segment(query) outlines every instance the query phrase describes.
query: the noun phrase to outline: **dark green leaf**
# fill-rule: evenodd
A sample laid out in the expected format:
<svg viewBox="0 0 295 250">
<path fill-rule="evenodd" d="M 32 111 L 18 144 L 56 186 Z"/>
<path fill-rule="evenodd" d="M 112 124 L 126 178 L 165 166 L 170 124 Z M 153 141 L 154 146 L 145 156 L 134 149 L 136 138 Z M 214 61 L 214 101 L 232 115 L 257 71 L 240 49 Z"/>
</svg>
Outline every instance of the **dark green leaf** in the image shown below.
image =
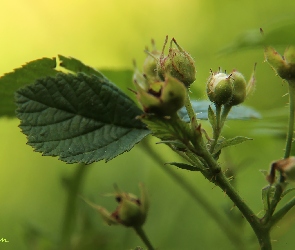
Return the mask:
<svg viewBox="0 0 295 250">
<path fill-rule="evenodd" d="M 222 49 L 219 53 L 231 53 L 246 49 L 251 49 L 262 48 L 266 45 L 278 46 L 282 46 L 295 45 L 295 33 L 293 32 L 295 29 L 295 18 L 272 23 L 266 27 L 262 27 L 264 34 L 261 34 L 259 28 L 253 30 L 247 31 L 242 34 L 230 45 Z"/>
<path fill-rule="evenodd" d="M 251 108 L 243 105 L 238 105 L 240 106 L 233 106 L 227 118 L 227 120 L 242 120 L 255 119 L 259 119 L 262 117 L 261 116 L 258 112 Z M 200 101 L 192 101 L 192 104 L 193 108 L 197 115 L 197 118 L 203 120 L 207 120 L 208 118 L 208 106 L 212 103 L 208 101 L 204 100 Z M 180 118 L 186 122 L 189 122 L 189 118 L 186 110 L 184 106 L 183 108 L 178 111 Z M 212 109 L 215 113 L 216 110 L 214 105 L 212 105 Z"/>
<path fill-rule="evenodd" d="M 129 150 L 137 143 L 150 133 L 142 122 L 135 118 L 143 112 L 135 105 L 133 101 L 105 78 L 92 75 L 88 76 L 82 73 L 75 75 L 59 73 L 56 77 L 48 77 L 37 80 L 35 84 L 28 86 L 17 91 L 16 100 L 18 108 L 17 115 L 21 122 L 20 126 L 24 134 L 26 134 L 28 139 L 28 144 L 35 148 L 36 151 L 41 152 L 45 155 L 58 156 L 62 160 L 68 163 L 82 162 L 87 164 L 104 159 L 108 161 L 122 153 Z"/>
<path fill-rule="evenodd" d="M 199 171 L 201 170 L 197 168 L 191 165 L 190 165 L 183 163 L 172 162 L 170 163 L 165 163 L 167 164 L 175 166 L 181 169 L 183 169 L 191 171 Z"/>
<path fill-rule="evenodd" d="M 241 136 L 239 136 L 229 139 L 227 139 L 222 141 L 216 146 L 214 151 L 215 153 L 226 147 L 233 146 L 244 142 L 250 140 L 251 140 L 253 139 Z"/>
<path fill-rule="evenodd" d="M 20 68 L 15 69 L 13 72 L 6 74 L 0 78 L 0 116 L 4 116 L 13 117 L 15 116 L 15 109 L 16 107 L 14 101 L 14 95 L 15 91 L 21 87 L 25 86 L 25 85 L 33 83 L 36 79 L 48 76 L 52 76 L 56 75 L 57 71 L 55 70 L 56 64 L 56 58 L 49 59 L 51 58 L 43 58 L 33 61 L 32 61 Z"/>
<path fill-rule="evenodd" d="M 58 55 L 58 59 L 60 60 L 59 65 L 61 67 L 74 73 L 82 72 L 88 75 L 95 75 L 99 77 L 103 77 L 103 75 L 98 71 L 91 67 L 84 64 L 80 61 L 74 58 L 62 56 L 63 55 Z"/>
</svg>

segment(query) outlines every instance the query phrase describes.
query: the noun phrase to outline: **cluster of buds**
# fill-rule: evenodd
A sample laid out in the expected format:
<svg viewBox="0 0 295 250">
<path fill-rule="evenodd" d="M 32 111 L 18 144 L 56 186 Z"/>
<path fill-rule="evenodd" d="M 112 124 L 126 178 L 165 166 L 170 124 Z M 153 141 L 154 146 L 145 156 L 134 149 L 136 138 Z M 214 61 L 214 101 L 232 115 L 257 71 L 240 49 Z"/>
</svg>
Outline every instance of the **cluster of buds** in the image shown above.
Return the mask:
<svg viewBox="0 0 295 250">
<path fill-rule="evenodd" d="M 133 79 L 136 89 L 137 98 L 143 107 L 144 112 L 164 116 L 169 116 L 175 114 L 184 104 L 186 98 L 186 94 L 187 89 L 195 80 L 196 69 L 195 68 L 194 62 L 191 56 L 179 46 L 174 38 L 171 40 L 170 45 L 169 52 L 167 56 L 164 55 L 165 48 L 168 40 L 167 36 L 162 51 L 162 52 L 156 50 L 154 42 L 152 40 L 153 49 L 151 52 L 146 49 L 147 57 L 144 62 L 142 74 L 138 69 L 134 62 L 135 70 Z M 173 42 L 177 48 L 172 48 Z"/>
<path fill-rule="evenodd" d="M 141 192 L 141 197 L 139 198 L 132 194 L 123 192 L 119 190 L 117 186 L 115 186 L 116 192 L 114 195 L 118 205 L 115 211 L 111 213 L 103 207 L 94 204 L 88 201 L 85 201 L 98 211 L 101 215 L 104 221 L 109 225 L 122 225 L 128 227 L 139 227 L 143 225 L 146 219 L 149 206 L 146 190 L 142 183 L 139 185 Z"/>
<path fill-rule="evenodd" d="M 270 46 L 266 46 L 264 54 L 265 54 L 265 59 L 282 79 L 289 81 L 295 81 L 295 46 L 290 46 L 285 50 L 284 55 L 285 56 L 281 56 L 275 49 Z"/>
<path fill-rule="evenodd" d="M 238 105 L 244 102 L 247 96 L 254 90 L 255 82 L 254 72 L 256 71 L 254 66 L 254 70 L 250 79 L 247 83 L 243 75 L 239 71 L 234 70 L 228 75 L 219 71 L 215 73 L 211 71 L 211 75 L 210 76 L 207 83 L 207 94 L 210 100 L 217 105 L 224 105 L 233 106 Z"/>
</svg>

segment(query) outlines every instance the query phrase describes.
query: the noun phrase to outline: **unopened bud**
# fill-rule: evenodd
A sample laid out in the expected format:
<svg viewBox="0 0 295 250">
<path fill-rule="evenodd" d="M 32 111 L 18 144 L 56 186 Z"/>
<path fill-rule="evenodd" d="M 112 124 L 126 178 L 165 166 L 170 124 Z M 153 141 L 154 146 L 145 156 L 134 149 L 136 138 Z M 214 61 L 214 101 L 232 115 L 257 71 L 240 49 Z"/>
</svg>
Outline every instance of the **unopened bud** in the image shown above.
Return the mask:
<svg viewBox="0 0 295 250">
<path fill-rule="evenodd" d="M 185 51 L 180 47 L 174 38 L 171 40 L 170 45 L 169 52 L 168 56 L 164 57 L 164 52 L 168 39 L 168 35 L 165 41 L 158 65 L 158 73 L 161 78 L 164 79 L 166 74 L 168 74 L 177 79 L 181 82 L 187 87 L 189 87 L 191 83 L 195 82 L 196 76 L 196 72 L 195 63 L 192 57 Z M 174 43 L 177 48 L 172 48 L 172 43 Z"/>
<path fill-rule="evenodd" d="M 232 97 L 233 91 L 233 87 L 231 77 L 224 73 L 215 73 L 211 72 L 211 75 L 208 80 L 207 85 L 207 94 L 210 100 L 214 103 L 218 105 L 222 105 L 228 103 L 231 97 Z"/>
<path fill-rule="evenodd" d="M 245 79 L 243 75 L 240 73 L 236 71 L 233 71 L 231 74 L 232 81 L 233 85 L 233 90 L 232 95 L 228 103 L 228 105 L 233 106 L 237 105 L 243 102 L 246 98 L 246 94 L 247 84 Z"/>
</svg>

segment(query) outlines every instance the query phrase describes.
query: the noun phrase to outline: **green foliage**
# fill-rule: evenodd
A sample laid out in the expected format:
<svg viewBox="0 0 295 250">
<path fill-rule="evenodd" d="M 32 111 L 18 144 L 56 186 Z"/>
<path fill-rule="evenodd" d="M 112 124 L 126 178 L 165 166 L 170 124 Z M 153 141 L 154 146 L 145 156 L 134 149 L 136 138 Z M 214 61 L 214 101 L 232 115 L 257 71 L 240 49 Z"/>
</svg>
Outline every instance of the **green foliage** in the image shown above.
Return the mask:
<svg viewBox="0 0 295 250">
<path fill-rule="evenodd" d="M 215 148 L 214 154 L 215 153 L 216 153 L 220 151 L 222 149 L 226 147 L 238 145 L 236 144 L 239 144 L 249 140 L 253 140 L 250 138 L 249 138 L 241 136 L 238 136 L 230 139 L 226 139 L 218 143 L 216 147 Z"/>
<path fill-rule="evenodd" d="M 264 31 L 262 35 L 260 29 L 246 31 L 242 34 L 230 45 L 222 49 L 219 53 L 231 53 L 239 51 L 246 49 L 257 49 L 257 48 L 261 49 L 267 45 L 278 46 L 284 46 L 295 45 L 295 33 L 289 31 L 295 30 L 295 19 L 284 19 L 286 20 L 276 22 L 271 24 L 271 26 L 265 27 L 261 27 Z"/>
<path fill-rule="evenodd" d="M 14 117 L 15 113 L 14 94 L 16 90 L 35 81 L 36 79 L 48 76 L 52 76 L 56 75 L 57 71 L 55 71 L 56 63 L 55 57 L 51 59 L 49 58 L 42 58 L 28 63 L 21 67 L 16 69 L 12 72 L 6 74 L 0 78 L 0 116 Z"/>
<path fill-rule="evenodd" d="M 37 80 L 34 84 L 18 90 L 16 96 L 17 108 L 17 115 L 21 122 L 20 126 L 22 130 L 28 137 L 28 144 L 35 148 L 36 151 L 41 152 L 45 155 L 58 156 L 62 160 L 68 163 L 82 162 L 87 164 L 104 159 L 107 161 L 126 151 L 130 150 L 133 146 L 146 136 L 149 132 L 141 122 L 135 118 L 142 113 L 130 98 L 122 92 L 105 78 L 92 75 L 88 76 L 82 73 L 75 75 L 68 75 L 60 72 L 56 77 L 48 77 Z"/>
</svg>

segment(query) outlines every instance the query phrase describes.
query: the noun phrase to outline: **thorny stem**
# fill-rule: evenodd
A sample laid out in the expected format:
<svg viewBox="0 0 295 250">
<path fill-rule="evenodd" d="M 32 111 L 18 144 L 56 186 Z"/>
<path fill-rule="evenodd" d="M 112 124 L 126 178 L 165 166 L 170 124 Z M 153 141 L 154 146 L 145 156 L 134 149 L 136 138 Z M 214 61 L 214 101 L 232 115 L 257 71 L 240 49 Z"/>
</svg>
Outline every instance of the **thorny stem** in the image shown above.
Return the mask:
<svg viewBox="0 0 295 250">
<path fill-rule="evenodd" d="M 197 118 L 194 110 L 191 104 L 189 94 L 187 90 L 187 95 L 185 101 L 185 106 L 191 122 L 191 127 L 193 131 L 196 131 L 198 126 Z"/>
<path fill-rule="evenodd" d="M 156 161 L 163 170 L 171 177 L 195 200 L 197 204 L 201 206 L 217 224 L 222 230 L 231 242 L 239 249 L 243 249 L 243 241 L 240 235 L 220 214 L 214 206 L 208 202 L 205 196 L 194 187 L 186 180 L 170 168 L 168 168 L 162 163 L 164 163 L 160 155 L 153 150 L 146 140 L 143 140 L 140 145 L 144 147 L 145 152 L 146 152 L 150 155 L 152 159 Z M 195 162 L 196 160 L 192 160 L 192 158 L 181 154 L 181 151 L 180 155 L 194 165 L 194 162 L 198 165 L 201 163 Z M 180 153 L 176 151 L 175 151 L 175 152 Z"/>
<path fill-rule="evenodd" d="M 135 230 L 137 234 L 141 239 L 147 247 L 148 249 L 149 250 L 155 250 L 155 249 L 152 245 L 145 233 L 143 229 L 141 228 L 143 227 L 134 227 L 134 231 Z"/>
<path fill-rule="evenodd" d="M 284 158 L 288 158 L 290 156 L 292 143 L 293 138 L 294 124 L 295 100 L 295 82 L 289 82 L 289 107 L 290 105 L 289 112 L 289 121 L 287 138 L 286 142 L 285 153 Z"/>
</svg>

